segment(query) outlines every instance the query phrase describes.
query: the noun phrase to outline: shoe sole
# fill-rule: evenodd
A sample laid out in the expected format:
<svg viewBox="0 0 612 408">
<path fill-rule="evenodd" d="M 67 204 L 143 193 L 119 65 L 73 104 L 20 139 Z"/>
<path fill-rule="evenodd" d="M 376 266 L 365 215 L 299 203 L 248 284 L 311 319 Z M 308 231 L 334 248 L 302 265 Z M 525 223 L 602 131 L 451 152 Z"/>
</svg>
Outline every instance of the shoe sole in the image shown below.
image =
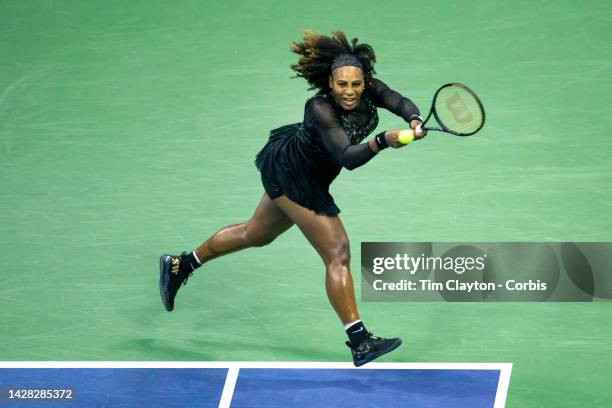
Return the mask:
<svg viewBox="0 0 612 408">
<path fill-rule="evenodd" d="M 387 348 L 376 353 L 374 353 L 366 359 L 363 360 L 359 362 L 354 362 L 355 366 L 358 367 L 362 366 L 385 354 L 386 354 L 398 348 L 402 343 L 401 339 L 398 338 L 398 339 Z"/>
<path fill-rule="evenodd" d="M 166 289 L 168 285 L 169 281 L 169 263 L 165 262 L 168 255 L 164 255 L 160 257 L 160 273 L 159 286 L 161 299 L 164 306 L 167 311 L 173 311 L 173 305 L 169 303 L 169 294 Z"/>
</svg>

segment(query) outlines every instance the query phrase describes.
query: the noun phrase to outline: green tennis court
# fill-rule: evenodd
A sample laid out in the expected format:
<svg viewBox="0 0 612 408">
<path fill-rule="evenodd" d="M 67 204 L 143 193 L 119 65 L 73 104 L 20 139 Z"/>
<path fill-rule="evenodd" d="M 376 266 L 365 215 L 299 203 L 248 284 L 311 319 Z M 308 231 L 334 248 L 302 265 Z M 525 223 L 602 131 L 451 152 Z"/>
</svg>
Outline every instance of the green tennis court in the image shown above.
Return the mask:
<svg viewBox="0 0 612 408">
<path fill-rule="evenodd" d="M 158 295 L 158 257 L 163 253 L 192 249 L 217 229 L 249 218 L 264 191 L 253 161 L 271 129 L 302 120 L 304 102 L 311 93 L 302 79 L 289 79 L 295 56 L 288 49 L 306 27 L 328 35 L 335 28 L 372 45 L 377 53 L 377 76 L 427 111 L 434 91 L 442 84 L 455 81 L 470 85 L 482 99 L 488 114 L 484 129 L 471 139 L 436 134 L 398 151 L 387 150 L 367 165 L 352 172 L 343 171 L 332 189 L 351 242 L 353 273 L 359 295 L 360 242 L 612 241 L 612 148 L 610 107 L 612 103 L 612 5 L 605 1 L 514 1 L 352 2 L 124 1 L 0 0 L 0 270 L 0 360 L 351 361 L 342 327 L 328 302 L 324 288 L 324 270 L 320 259 L 295 226 L 268 247 L 248 250 L 215 260 L 199 269 L 180 292 L 174 313 L 164 311 Z M 361 315 L 375 334 L 403 337 L 404 345 L 384 359 L 388 362 L 513 363 L 507 407 L 608 407 L 612 344 L 609 303 L 359 303 Z M 400 119 L 381 109 L 378 131 L 403 125 Z"/>
</svg>

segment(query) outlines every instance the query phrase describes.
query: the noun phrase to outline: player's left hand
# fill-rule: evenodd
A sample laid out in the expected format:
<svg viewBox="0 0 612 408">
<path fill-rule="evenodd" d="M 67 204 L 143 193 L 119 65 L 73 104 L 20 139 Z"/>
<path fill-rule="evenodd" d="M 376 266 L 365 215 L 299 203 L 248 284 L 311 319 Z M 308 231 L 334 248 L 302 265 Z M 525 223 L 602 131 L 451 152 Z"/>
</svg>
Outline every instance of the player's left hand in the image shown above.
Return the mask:
<svg viewBox="0 0 612 408">
<path fill-rule="evenodd" d="M 396 128 L 392 129 L 390 129 L 385 132 L 385 139 L 389 147 L 396 149 L 399 148 L 406 146 L 398 141 L 398 136 L 401 130 L 402 129 Z"/>
</svg>

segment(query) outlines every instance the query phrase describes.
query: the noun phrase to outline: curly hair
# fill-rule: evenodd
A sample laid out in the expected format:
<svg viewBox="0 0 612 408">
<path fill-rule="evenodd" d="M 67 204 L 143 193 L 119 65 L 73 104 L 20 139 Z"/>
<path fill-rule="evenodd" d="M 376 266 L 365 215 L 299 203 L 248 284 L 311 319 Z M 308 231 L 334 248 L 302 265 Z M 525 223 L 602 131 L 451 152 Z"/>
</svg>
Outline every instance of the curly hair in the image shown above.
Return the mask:
<svg viewBox="0 0 612 408">
<path fill-rule="evenodd" d="M 304 78 L 311 86 L 308 90 L 317 89 L 326 89 L 328 86 L 328 79 L 331 74 L 331 64 L 336 56 L 342 54 L 351 54 L 358 58 L 363 66 L 364 75 L 366 84 L 370 82 L 372 75 L 376 73 L 373 66 L 376 61 L 376 56 L 371 46 L 365 43 L 358 44 L 358 38 L 353 38 L 350 43 L 342 31 L 333 31 L 331 37 L 318 34 L 310 30 L 305 30 L 303 36 L 303 42 L 293 42 L 290 47 L 291 51 L 299 55 L 298 63 L 291 65 L 291 69 L 297 73 L 293 78 L 300 77 Z"/>
</svg>

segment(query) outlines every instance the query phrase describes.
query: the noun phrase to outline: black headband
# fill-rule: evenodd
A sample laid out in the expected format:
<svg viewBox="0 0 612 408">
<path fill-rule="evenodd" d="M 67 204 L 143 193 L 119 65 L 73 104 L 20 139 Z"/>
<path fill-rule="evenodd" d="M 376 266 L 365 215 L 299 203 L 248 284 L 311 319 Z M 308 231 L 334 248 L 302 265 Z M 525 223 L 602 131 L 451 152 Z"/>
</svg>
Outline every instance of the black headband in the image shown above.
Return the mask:
<svg viewBox="0 0 612 408">
<path fill-rule="evenodd" d="M 338 54 L 334 59 L 331 65 L 331 72 L 337 68 L 344 66 L 352 66 L 357 67 L 363 69 L 363 66 L 360 60 L 355 56 L 351 54 Z"/>
</svg>

